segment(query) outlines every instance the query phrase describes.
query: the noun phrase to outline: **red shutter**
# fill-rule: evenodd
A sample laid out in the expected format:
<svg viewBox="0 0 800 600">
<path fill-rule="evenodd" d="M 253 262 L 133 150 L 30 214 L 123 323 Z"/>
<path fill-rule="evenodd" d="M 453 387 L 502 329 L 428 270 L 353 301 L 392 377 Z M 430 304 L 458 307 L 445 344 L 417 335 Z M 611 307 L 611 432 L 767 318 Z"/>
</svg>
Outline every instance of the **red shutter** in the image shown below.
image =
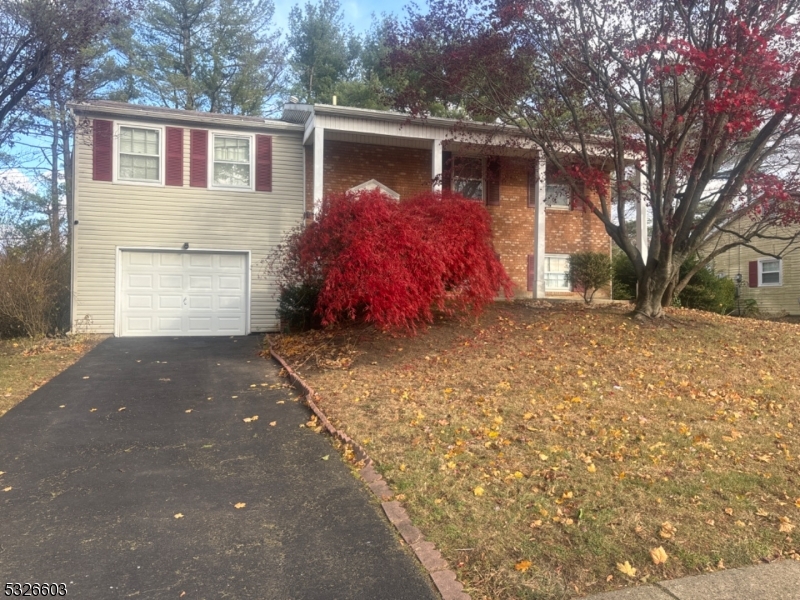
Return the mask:
<svg viewBox="0 0 800 600">
<path fill-rule="evenodd" d="M 754 288 L 759 287 L 758 270 L 758 261 L 749 261 L 749 287 Z"/>
<path fill-rule="evenodd" d="M 534 291 L 535 285 L 535 255 L 527 255 L 527 291 Z"/>
<path fill-rule="evenodd" d="M 272 137 L 264 135 L 256 135 L 256 164 L 255 187 L 256 191 L 272 192 Z"/>
<path fill-rule="evenodd" d="M 536 171 L 528 171 L 527 192 L 527 205 L 530 209 L 535 207 L 536 188 L 535 187 L 538 182 L 538 177 Z"/>
<path fill-rule="evenodd" d="M 183 186 L 184 165 L 183 158 L 183 140 L 184 134 L 182 128 L 166 127 L 166 158 L 165 181 L 166 185 L 173 186 Z"/>
<path fill-rule="evenodd" d="M 442 151 L 442 163 L 443 167 L 442 176 L 442 190 L 447 192 L 452 191 L 452 179 L 453 159 L 452 152 L 448 151 Z"/>
<path fill-rule="evenodd" d="M 487 161 L 486 174 L 487 196 L 486 194 L 487 205 L 494 206 L 500 206 L 500 161 L 499 157 L 490 157 Z"/>
<path fill-rule="evenodd" d="M 113 121 L 94 119 L 93 124 L 93 180 L 100 181 L 112 181 L 113 149 L 112 136 L 113 138 Z"/>
<path fill-rule="evenodd" d="M 207 148 L 208 142 L 208 131 L 204 130 L 190 130 L 190 187 L 208 187 L 207 167 L 208 159 L 208 152 Z"/>
</svg>

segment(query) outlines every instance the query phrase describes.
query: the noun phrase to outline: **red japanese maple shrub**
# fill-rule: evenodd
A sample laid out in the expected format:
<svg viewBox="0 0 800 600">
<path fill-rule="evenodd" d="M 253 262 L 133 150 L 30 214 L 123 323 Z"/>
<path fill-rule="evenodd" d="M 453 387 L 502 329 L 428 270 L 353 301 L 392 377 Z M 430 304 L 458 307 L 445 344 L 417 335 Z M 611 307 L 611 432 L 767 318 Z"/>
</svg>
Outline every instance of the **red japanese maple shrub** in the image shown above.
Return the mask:
<svg viewBox="0 0 800 600">
<path fill-rule="evenodd" d="M 291 237 L 284 251 L 297 281 L 320 287 L 316 310 L 324 325 L 360 319 L 373 323 L 381 329 L 414 331 L 419 324 L 433 321 L 433 310 L 449 312 L 464 310 L 478 311 L 494 299 L 499 290 L 510 296 L 511 283 L 492 248 L 488 213 L 479 205 L 456 196 L 446 197 L 436 194 L 426 194 L 401 202 L 394 201 L 377 190 L 332 194 L 325 198 L 318 218 L 299 233 Z"/>
</svg>

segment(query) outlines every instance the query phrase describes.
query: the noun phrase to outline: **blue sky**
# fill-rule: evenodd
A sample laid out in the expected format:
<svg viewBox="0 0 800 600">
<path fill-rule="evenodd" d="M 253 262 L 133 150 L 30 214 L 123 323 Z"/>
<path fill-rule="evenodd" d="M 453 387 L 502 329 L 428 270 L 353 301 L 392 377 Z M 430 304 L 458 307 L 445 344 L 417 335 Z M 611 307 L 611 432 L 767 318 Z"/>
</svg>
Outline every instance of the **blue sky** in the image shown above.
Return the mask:
<svg viewBox="0 0 800 600">
<path fill-rule="evenodd" d="M 347 22 L 352 24 L 357 33 L 362 33 L 368 29 L 371 23 L 373 13 L 378 15 L 382 13 L 393 14 L 398 17 L 405 16 L 405 6 L 409 3 L 405 0 L 340 0 Z M 288 15 L 292 7 L 296 4 L 305 5 L 305 0 L 298 2 L 275 0 L 275 18 L 276 24 L 280 29 L 285 31 L 288 24 Z M 423 0 L 418 4 L 425 5 L 425 1 Z"/>
</svg>

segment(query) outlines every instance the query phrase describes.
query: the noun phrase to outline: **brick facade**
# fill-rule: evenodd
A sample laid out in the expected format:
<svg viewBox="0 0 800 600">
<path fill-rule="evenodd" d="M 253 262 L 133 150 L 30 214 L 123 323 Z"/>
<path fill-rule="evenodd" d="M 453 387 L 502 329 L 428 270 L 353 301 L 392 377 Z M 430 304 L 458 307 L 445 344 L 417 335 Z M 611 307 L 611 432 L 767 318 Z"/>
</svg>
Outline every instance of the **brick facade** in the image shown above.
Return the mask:
<svg viewBox="0 0 800 600">
<path fill-rule="evenodd" d="M 430 189 L 431 153 L 427 150 L 326 140 L 324 151 L 324 193 L 341 192 L 374 178 L 400 194 L 401 199 Z M 516 297 L 532 297 L 532 292 L 528 291 L 528 257 L 534 254 L 534 208 L 528 206 L 528 182 L 533 164 L 528 160 L 501 156 L 500 161 L 500 206 L 486 206 L 492 218 L 495 249 L 514 284 Z M 610 252 L 609 239 L 601 222 L 593 214 L 579 210 L 547 209 L 545 222 L 546 236 L 546 254 L 568 254 L 579 251 Z M 308 209 L 313 211 L 313 150 L 306 148 L 306 184 Z M 577 294 L 547 292 L 553 296 L 577 296 Z M 602 290 L 597 297 L 609 297 Z"/>
<path fill-rule="evenodd" d="M 324 147 L 324 165 L 323 188 L 325 194 L 344 191 L 372 179 L 376 180 L 398 193 L 402 199 L 431 189 L 431 150 L 326 140 Z"/>
</svg>

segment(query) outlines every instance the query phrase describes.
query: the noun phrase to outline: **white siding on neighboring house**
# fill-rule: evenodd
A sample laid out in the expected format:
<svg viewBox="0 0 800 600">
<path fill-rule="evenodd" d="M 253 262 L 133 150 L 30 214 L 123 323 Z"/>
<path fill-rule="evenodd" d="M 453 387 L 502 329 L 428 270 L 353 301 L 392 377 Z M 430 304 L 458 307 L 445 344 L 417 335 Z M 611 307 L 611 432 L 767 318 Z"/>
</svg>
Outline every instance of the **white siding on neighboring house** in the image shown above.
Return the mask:
<svg viewBox="0 0 800 600">
<path fill-rule="evenodd" d="M 755 285 L 751 285 L 751 263 L 775 260 L 747 247 L 738 246 L 715 258 L 713 264 L 715 272 L 720 273 L 733 279 L 738 274 L 742 275 L 741 299 L 755 299 L 760 312 L 769 315 L 789 314 L 794 315 L 800 314 L 800 240 L 799 238 L 783 256 L 780 266 L 781 276 L 779 284 L 763 285 L 756 267 Z M 767 252 L 780 253 L 786 248 L 787 241 L 771 240 L 756 240 L 753 245 Z M 798 231 L 799 225 L 773 230 L 777 235 L 790 236 Z"/>
<path fill-rule="evenodd" d="M 230 127 L 202 123 L 170 122 L 166 117 L 159 125 L 183 127 L 184 186 L 145 185 L 93 181 L 92 131 L 81 133 L 76 144 L 76 183 L 73 252 L 73 329 L 115 334 L 115 312 L 118 308 L 117 273 L 118 248 L 181 249 L 186 242 L 191 250 L 217 250 L 250 252 L 250 331 L 275 331 L 278 325 L 275 313 L 277 306 L 276 285 L 264 277 L 264 259 L 289 230 L 303 222 L 303 162 L 302 131 L 242 128 L 241 133 L 272 135 L 272 192 L 226 190 L 189 187 L 190 159 L 190 128 L 214 131 L 231 131 Z M 125 116 L 117 119 L 103 114 L 102 119 L 130 122 L 135 118 Z M 214 167 L 209 160 L 208 171 Z"/>
</svg>

